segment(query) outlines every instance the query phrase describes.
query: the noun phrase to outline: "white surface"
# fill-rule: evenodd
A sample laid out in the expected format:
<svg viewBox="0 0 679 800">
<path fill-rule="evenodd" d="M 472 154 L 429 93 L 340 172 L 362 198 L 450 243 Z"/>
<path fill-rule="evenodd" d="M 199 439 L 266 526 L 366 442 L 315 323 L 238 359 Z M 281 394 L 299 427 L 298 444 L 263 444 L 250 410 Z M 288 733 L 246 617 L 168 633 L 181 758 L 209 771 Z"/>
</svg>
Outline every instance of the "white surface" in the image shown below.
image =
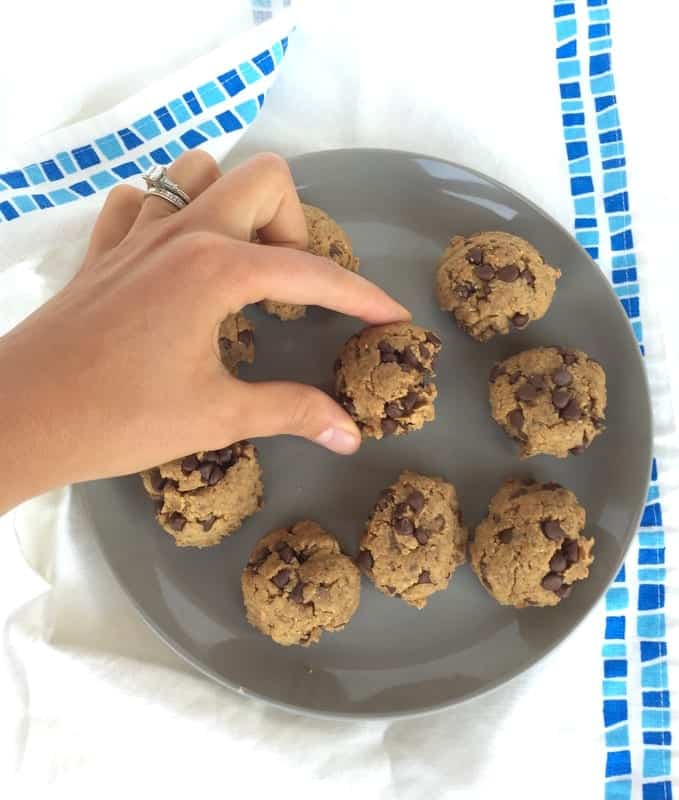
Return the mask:
<svg viewBox="0 0 679 800">
<path fill-rule="evenodd" d="M 155 794 L 176 797 L 203 792 L 250 796 L 410 798 L 499 797 L 512 785 L 528 800 L 603 796 L 604 755 L 601 711 L 601 649 L 604 611 L 600 606 L 568 642 L 537 668 L 486 698 L 426 719 L 398 723 L 348 724 L 309 720 L 265 708 L 220 689 L 189 670 L 150 633 L 112 579 L 88 537 L 87 521 L 65 492 L 29 503 L 14 517 L 0 519 L 0 615 L 5 621 L 0 696 L 0 796 L 15 798 L 50 785 L 49 796 L 71 797 Z M 572 214 L 560 119 L 551 4 L 533 0 L 518 5 L 499 1 L 406 4 L 341 0 L 306 5 L 278 80 L 258 121 L 226 161 L 227 165 L 263 148 L 289 155 L 334 146 L 381 146 L 416 150 L 463 162 L 515 187 L 570 227 Z M 653 384 L 668 548 L 668 636 L 671 660 L 670 686 L 676 686 L 678 598 L 679 458 L 666 382 L 671 379 L 679 399 L 679 341 L 675 187 L 677 180 L 671 100 L 662 97 L 663 77 L 675 72 L 672 12 L 667 3 L 661 23 L 639 4 L 613 2 L 614 63 L 626 141 L 635 234 L 642 266 L 642 299 L 650 376 Z M 61 66 L 76 78 L 50 85 L 49 115 L 29 118 L 27 131 L 7 118 L 15 113 L 17 85 L 0 84 L 1 138 L 17 140 L 71 120 L 80 110 L 100 112 L 99 97 L 119 99 L 165 70 L 163 63 L 141 60 L 133 71 L 121 63 L 119 48 L 88 48 L 85 84 L 80 56 Z M 75 243 L 0 271 L 0 330 L 5 330 L 62 284 L 76 264 L 83 245 Z M 166 21 L 163 35 L 174 67 L 216 42 L 225 13 L 194 1 L 191 20 L 177 15 Z M 80 2 L 69 23 L 81 37 L 99 28 Z M 44 36 L 41 64 L 72 52 Z M 115 17 L 140 19 L 141 4 L 117 3 Z M 21 80 L 31 87 L 42 67 L 24 61 Z M 445 23 L 438 13 L 455 5 Z M 129 50 L 142 48 L 140 36 Z"/>
</svg>

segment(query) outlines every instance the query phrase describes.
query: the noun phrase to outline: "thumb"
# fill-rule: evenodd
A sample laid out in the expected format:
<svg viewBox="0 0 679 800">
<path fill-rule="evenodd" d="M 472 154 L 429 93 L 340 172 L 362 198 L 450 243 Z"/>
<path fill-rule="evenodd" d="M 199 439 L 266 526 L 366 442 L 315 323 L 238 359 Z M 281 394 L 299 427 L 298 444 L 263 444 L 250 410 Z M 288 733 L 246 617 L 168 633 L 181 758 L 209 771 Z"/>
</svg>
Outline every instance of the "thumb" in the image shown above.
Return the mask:
<svg viewBox="0 0 679 800">
<path fill-rule="evenodd" d="M 355 424 L 345 411 L 330 397 L 319 389 L 303 384 L 285 382 L 239 383 L 237 406 L 240 410 L 238 422 L 239 439 L 286 434 L 300 436 L 316 443 L 336 453 L 350 454 L 356 451 L 361 443 L 361 435 Z"/>
</svg>

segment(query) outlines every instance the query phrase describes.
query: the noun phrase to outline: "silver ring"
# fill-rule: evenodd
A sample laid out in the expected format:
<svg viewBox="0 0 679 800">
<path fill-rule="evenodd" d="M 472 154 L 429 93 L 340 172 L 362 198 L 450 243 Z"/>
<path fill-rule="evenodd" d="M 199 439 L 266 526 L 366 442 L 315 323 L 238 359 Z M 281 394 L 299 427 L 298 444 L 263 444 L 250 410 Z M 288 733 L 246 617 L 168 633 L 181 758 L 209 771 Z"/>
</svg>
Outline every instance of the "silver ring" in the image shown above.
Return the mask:
<svg viewBox="0 0 679 800">
<path fill-rule="evenodd" d="M 145 196 L 155 196 L 163 199 L 169 202 L 179 210 L 185 208 L 188 204 L 179 196 L 173 192 L 159 187 L 151 187 L 145 194 Z"/>
<path fill-rule="evenodd" d="M 148 188 L 147 194 L 150 194 L 162 197 L 170 202 L 173 202 L 166 194 L 172 194 L 184 204 L 179 206 L 176 202 L 172 203 L 179 208 L 185 207 L 190 201 L 189 195 L 179 186 L 167 176 L 167 170 L 161 166 L 153 166 L 149 171 L 142 176 Z"/>
</svg>

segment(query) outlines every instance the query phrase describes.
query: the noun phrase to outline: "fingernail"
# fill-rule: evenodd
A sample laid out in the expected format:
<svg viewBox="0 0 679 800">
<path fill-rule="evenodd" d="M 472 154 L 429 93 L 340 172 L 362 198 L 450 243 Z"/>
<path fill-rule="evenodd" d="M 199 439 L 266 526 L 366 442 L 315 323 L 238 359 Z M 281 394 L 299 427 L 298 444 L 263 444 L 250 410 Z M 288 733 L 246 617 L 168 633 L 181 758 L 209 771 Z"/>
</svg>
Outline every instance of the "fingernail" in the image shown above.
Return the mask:
<svg viewBox="0 0 679 800">
<path fill-rule="evenodd" d="M 339 454 L 350 454 L 356 451 L 360 444 L 360 438 L 356 435 L 348 431 L 341 428 L 328 428 L 316 437 L 315 441 L 324 447 Z"/>
</svg>

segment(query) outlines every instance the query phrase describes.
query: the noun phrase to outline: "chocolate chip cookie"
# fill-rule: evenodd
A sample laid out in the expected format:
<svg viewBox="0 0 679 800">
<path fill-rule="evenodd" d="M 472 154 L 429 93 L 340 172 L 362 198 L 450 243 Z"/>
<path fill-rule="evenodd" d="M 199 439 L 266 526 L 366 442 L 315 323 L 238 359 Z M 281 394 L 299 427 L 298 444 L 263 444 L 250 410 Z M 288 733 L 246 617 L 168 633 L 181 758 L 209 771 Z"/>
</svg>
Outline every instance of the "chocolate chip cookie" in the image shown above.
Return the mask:
<svg viewBox="0 0 679 800">
<path fill-rule="evenodd" d="M 472 567 L 489 593 L 501 604 L 522 608 L 528 606 L 553 606 L 569 596 L 574 582 L 588 578 L 594 540 L 582 535 L 586 517 L 574 494 L 556 483 L 540 483 L 510 479 L 505 482 L 491 501 L 488 515 L 476 529 L 474 539 L 469 548 Z"/>
<path fill-rule="evenodd" d="M 241 311 L 227 316 L 220 325 L 218 340 L 221 360 L 224 365 L 232 374 L 237 375 L 239 363 L 253 363 L 255 354 L 254 335 L 254 327 Z"/>
<path fill-rule="evenodd" d="M 409 604 L 421 609 L 425 606 L 430 595 L 446 588 L 455 569 L 464 562 L 467 533 L 464 527 L 454 487 L 440 478 L 404 471 L 395 483 L 382 492 L 360 542 L 358 565 L 379 590 L 388 595 L 401 598 Z"/>
<path fill-rule="evenodd" d="M 505 232 L 492 231 L 466 236 L 453 236 L 440 261 L 436 281 L 437 295 L 441 309 L 451 312 L 458 326 L 477 341 L 486 341 L 498 333 L 502 334 L 525 329 L 530 322 L 541 318 L 547 311 L 552 300 L 560 270 L 547 264 L 536 248 L 520 237 Z"/>
<path fill-rule="evenodd" d="M 511 437 L 519 441 L 521 457 L 529 457 L 539 454 L 547 454 L 562 458 L 568 456 L 581 454 L 604 429 L 606 402 L 606 378 L 602 366 L 582 351 L 557 347 L 541 347 L 522 352 L 495 365 L 490 374 L 490 400 L 493 417 Z"/>
<path fill-rule="evenodd" d="M 202 451 L 142 472 L 141 476 L 145 490 L 154 499 L 157 522 L 175 539 L 177 546 L 207 547 L 219 543 L 221 539 L 237 530 L 245 519 L 261 508 L 262 492 L 261 470 L 255 447 L 247 442 L 240 442 L 215 451 Z"/>
<path fill-rule="evenodd" d="M 309 645 L 318 641 L 324 631 L 339 631 L 345 626 L 358 608 L 360 596 L 360 573 L 351 559 L 341 553 L 337 540 L 313 521 L 301 521 L 289 528 L 273 530 L 258 541 L 242 574 L 241 585 L 248 622 L 280 645 Z"/>
<path fill-rule="evenodd" d="M 329 258 L 340 266 L 353 272 L 358 272 L 359 266 L 359 259 L 353 256 L 351 241 L 343 229 L 321 209 L 307 204 L 302 204 L 308 232 L 308 251 L 315 255 Z M 306 306 L 267 300 L 261 302 L 263 308 L 267 313 L 277 316 L 282 320 L 287 321 L 299 319 L 305 316 Z"/>
<path fill-rule="evenodd" d="M 435 418 L 434 402 L 437 395 L 436 387 L 431 381 L 436 359 L 441 349 L 441 341 L 434 332 L 410 323 L 393 323 L 385 325 L 367 328 L 347 341 L 334 365 L 336 394 L 339 401 L 356 422 L 364 438 L 372 437 L 380 439 L 384 436 L 405 434 L 418 429 Z"/>
</svg>

